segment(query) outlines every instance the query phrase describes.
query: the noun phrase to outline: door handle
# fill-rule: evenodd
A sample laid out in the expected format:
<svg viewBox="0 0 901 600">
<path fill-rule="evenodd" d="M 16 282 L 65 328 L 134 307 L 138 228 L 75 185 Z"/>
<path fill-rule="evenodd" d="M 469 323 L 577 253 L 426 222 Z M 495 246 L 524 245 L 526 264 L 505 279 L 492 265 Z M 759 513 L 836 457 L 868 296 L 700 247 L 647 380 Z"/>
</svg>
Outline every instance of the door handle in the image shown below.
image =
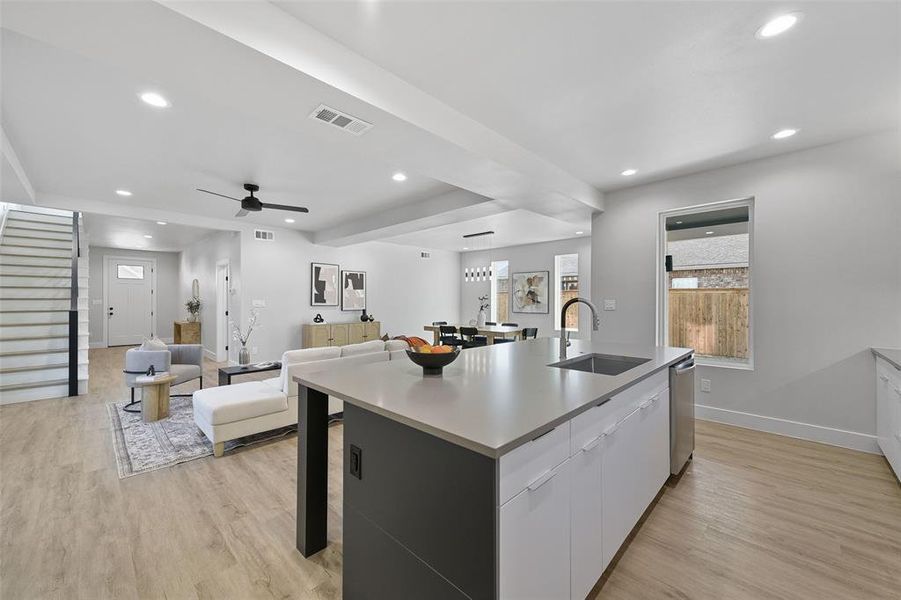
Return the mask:
<svg viewBox="0 0 901 600">
<path fill-rule="evenodd" d="M 596 448 L 600 443 L 605 436 L 605 434 L 601 433 L 587 443 L 581 448 L 581 452 L 585 453 L 590 452 Z"/>
<path fill-rule="evenodd" d="M 538 489 L 553 478 L 557 473 L 549 469 L 537 478 L 530 483 L 529 483 L 527 487 L 530 491 L 534 491 Z"/>
<path fill-rule="evenodd" d="M 643 401 L 639 404 L 638 408 L 643 410 L 651 406 L 659 397 L 659 393 Z"/>
</svg>

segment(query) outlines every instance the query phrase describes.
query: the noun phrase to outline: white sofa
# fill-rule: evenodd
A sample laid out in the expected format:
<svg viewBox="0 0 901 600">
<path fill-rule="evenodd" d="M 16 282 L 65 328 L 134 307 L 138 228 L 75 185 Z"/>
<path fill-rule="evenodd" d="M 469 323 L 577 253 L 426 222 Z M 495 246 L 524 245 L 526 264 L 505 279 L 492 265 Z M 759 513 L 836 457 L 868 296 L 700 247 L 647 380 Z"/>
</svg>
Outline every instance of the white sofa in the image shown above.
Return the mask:
<svg viewBox="0 0 901 600">
<path fill-rule="evenodd" d="M 338 347 L 315 348 L 286 351 L 282 357 L 282 368 L 278 377 L 259 381 L 252 381 L 199 390 L 193 393 L 193 411 L 195 423 L 213 444 L 215 457 L 222 456 L 227 441 L 297 423 L 297 384 L 292 381 L 294 376 L 350 365 L 387 361 L 404 357 L 408 344 L 402 340 L 374 341 Z M 328 413 L 333 414 L 343 411 L 342 401 L 330 397 Z"/>
</svg>

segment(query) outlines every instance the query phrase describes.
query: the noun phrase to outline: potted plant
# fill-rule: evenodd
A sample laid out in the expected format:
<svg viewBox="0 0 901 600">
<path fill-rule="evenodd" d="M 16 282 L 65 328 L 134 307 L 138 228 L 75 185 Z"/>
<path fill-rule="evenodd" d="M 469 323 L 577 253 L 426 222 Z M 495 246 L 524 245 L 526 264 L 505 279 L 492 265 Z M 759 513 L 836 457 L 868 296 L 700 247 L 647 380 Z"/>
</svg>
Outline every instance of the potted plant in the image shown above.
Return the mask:
<svg viewBox="0 0 901 600">
<path fill-rule="evenodd" d="M 238 356 L 238 361 L 240 365 L 246 365 L 250 363 L 250 353 L 247 348 L 246 345 L 257 323 L 258 317 L 258 312 L 256 308 L 250 309 L 250 315 L 246 332 L 243 332 L 236 322 L 233 325 L 233 340 L 239 342 L 241 345 Z"/>
<path fill-rule="evenodd" d="M 198 316 L 201 306 L 201 300 L 197 297 L 193 297 L 187 301 L 186 300 L 185 306 L 188 311 L 189 315 L 188 321 L 192 322 L 196 322 L 198 320 Z"/>
</svg>

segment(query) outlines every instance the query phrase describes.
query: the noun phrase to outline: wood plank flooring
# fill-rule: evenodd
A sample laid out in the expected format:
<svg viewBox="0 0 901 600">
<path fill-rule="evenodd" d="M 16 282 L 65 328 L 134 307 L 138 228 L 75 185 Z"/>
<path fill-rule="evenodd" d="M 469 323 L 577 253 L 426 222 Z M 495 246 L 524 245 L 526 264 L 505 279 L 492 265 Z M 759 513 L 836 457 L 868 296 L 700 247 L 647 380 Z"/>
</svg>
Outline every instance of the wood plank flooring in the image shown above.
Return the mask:
<svg viewBox="0 0 901 600">
<path fill-rule="evenodd" d="M 91 350 L 91 394 L 77 399 L 50 400 L 0 407 L 0 596 L 3 600 L 41 598 L 219 598 L 337 598 L 341 596 L 341 426 L 330 428 L 329 548 L 309 560 L 294 551 L 296 440 L 291 437 L 119 481 L 104 403 L 127 397 L 120 375 L 124 349 Z M 710 423 L 698 422 L 696 458 L 676 485 L 668 485 L 624 551 L 592 594 L 599 599 L 901 599 L 901 488 L 881 457 Z M 205 386 L 215 385 L 215 363 L 208 363 L 204 373 Z"/>
</svg>

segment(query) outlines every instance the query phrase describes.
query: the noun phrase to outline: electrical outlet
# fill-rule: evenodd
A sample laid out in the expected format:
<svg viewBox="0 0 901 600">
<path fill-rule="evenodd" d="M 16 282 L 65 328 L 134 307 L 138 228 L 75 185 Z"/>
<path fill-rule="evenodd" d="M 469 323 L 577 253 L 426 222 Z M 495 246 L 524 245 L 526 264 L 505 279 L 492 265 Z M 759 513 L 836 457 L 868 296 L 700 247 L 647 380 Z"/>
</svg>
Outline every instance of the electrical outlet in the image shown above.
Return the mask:
<svg viewBox="0 0 901 600">
<path fill-rule="evenodd" d="M 350 446 L 349 475 L 361 480 L 362 478 L 362 450 L 358 447 L 352 444 Z"/>
<path fill-rule="evenodd" d="M 604 305 L 603 310 L 608 311 L 615 311 L 616 309 L 616 300 L 614 299 L 605 299 L 604 301 Z"/>
<path fill-rule="evenodd" d="M 703 379 L 702 377 L 701 382 L 701 391 L 703 392 L 707 392 L 707 393 L 711 392 L 711 380 L 709 379 Z"/>
</svg>

